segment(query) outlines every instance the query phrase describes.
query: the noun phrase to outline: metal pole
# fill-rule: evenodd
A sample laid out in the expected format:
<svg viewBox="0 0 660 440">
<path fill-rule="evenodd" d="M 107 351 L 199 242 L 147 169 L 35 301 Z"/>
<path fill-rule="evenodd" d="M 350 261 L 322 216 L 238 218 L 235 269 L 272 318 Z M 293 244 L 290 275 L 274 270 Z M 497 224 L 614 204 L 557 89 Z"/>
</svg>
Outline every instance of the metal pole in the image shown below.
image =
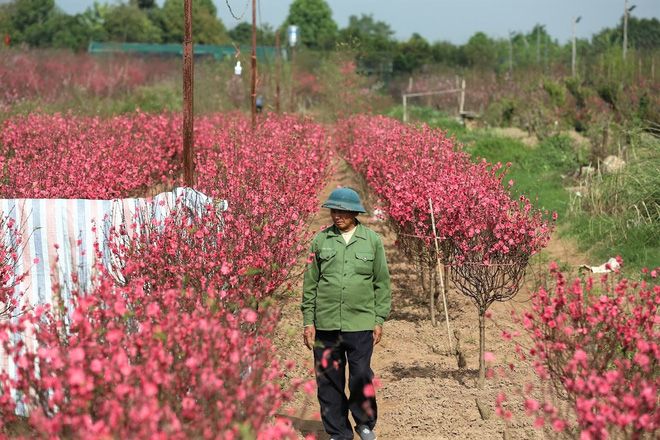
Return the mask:
<svg viewBox="0 0 660 440">
<path fill-rule="evenodd" d="M 628 13 L 628 0 L 624 0 L 624 10 L 623 37 L 623 59 L 625 62 L 627 50 L 627 35 Z"/>
<path fill-rule="evenodd" d="M 276 82 L 275 99 L 275 107 L 278 114 L 280 113 L 280 91 L 281 69 L 281 56 L 280 37 L 280 33 L 278 29 L 275 34 L 276 56 L 276 67 L 275 78 Z"/>
<path fill-rule="evenodd" d="M 251 75 L 251 106 L 252 124 L 252 128 L 255 129 L 256 127 L 256 84 L 257 70 L 256 47 L 257 38 L 256 31 L 256 0 L 252 0 L 252 43 L 251 66 L 252 70 Z"/>
<path fill-rule="evenodd" d="M 184 113 L 183 118 L 183 156 L 184 176 L 185 186 L 192 187 L 194 183 L 194 167 L 193 152 L 194 134 L 193 130 L 194 126 L 193 105 L 193 64 L 192 25 L 192 0 L 184 0 L 184 30 L 183 53 L 183 109 Z"/>
<path fill-rule="evenodd" d="M 451 334 L 448 313 L 447 303 L 445 291 L 444 274 L 444 267 L 438 267 L 443 264 L 440 261 L 440 255 L 439 250 L 437 233 L 435 224 L 434 213 L 433 208 L 432 201 L 429 197 L 429 202 L 432 224 L 432 231 L 433 229 L 435 247 L 437 260 L 436 261 L 436 269 L 439 273 L 440 279 L 440 285 L 443 301 L 444 310 L 446 321 L 446 325 L 448 334 L 449 352 L 450 354 L 453 353 L 451 338 Z"/>
<path fill-rule="evenodd" d="M 572 35 L 572 62 L 571 66 L 572 70 L 572 77 L 576 77 L 576 20 L 577 19 L 573 18 Z"/>
</svg>

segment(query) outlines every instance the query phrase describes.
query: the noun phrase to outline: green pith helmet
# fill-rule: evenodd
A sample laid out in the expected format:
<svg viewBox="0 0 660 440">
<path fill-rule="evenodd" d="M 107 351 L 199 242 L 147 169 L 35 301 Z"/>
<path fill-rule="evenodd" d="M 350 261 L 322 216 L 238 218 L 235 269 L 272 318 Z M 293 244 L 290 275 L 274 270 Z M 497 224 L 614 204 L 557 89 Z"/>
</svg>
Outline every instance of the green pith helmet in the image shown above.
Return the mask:
<svg viewBox="0 0 660 440">
<path fill-rule="evenodd" d="M 362 204 L 359 196 L 357 192 L 349 188 L 340 188 L 333 190 L 329 197 L 321 207 L 338 210 L 357 212 L 362 213 L 366 213 L 366 211 Z"/>
</svg>

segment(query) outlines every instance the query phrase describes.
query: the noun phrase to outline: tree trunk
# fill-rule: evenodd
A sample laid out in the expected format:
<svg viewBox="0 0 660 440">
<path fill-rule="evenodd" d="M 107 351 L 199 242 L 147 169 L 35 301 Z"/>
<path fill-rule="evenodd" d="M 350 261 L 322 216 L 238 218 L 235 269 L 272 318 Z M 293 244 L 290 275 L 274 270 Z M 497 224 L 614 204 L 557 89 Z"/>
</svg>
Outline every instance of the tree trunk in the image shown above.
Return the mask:
<svg viewBox="0 0 660 440">
<path fill-rule="evenodd" d="M 479 311 L 479 316 L 479 369 L 478 384 L 479 388 L 483 389 L 485 380 L 485 363 L 484 359 L 485 347 L 485 311 L 483 312 Z"/>
<path fill-rule="evenodd" d="M 419 262 L 419 270 L 418 274 L 421 282 L 423 294 L 427 294 L 428 290 L 425 266 L 423 262 Z"/>
</svg>

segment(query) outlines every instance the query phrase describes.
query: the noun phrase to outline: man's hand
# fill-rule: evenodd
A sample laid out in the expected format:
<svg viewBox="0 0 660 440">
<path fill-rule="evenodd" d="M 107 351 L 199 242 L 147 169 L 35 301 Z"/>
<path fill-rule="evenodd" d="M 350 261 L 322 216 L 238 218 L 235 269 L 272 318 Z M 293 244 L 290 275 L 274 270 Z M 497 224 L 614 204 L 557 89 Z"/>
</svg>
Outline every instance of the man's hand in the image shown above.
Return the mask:
<svg viewBox="0 0 660 440">
<path fill-rule="evenodd" d="M 308 349 L 312 350 L 314 346 L 315 340 L 315 326 L 313 325 L 308 325 L 304 327 L 303 337 L 304 341 L 304 342 Z"/>
<path fill-rule="evenodd" d="M 374 346 L 379 343 L 382 337 L 383 330 L 381 325 L 377 325 L 374 327 L 373 336 L 373 340 Z"/>
</svg>

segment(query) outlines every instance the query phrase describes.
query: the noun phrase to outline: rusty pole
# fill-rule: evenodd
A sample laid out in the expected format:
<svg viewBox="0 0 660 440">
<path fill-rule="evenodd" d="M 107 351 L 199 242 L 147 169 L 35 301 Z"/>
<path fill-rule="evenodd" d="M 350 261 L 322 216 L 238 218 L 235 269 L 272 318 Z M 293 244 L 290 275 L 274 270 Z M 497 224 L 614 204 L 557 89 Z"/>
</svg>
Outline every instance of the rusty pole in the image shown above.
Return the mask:
<svg viewBox="0 0 660 440">
<path fill-rule="evenodd" d="M 275 81 L 276 79 L 275 102 L 276 111 L 279 115 L 280 111 L 280 88 L 281 66 L 281 58 L 280 37 L 280 33 L 278 29 L 275 34 L 276 56 L 276 64 Z"/>
<path fill-rule="evenodd" d="M 251 65 L 252 69 L 251 82 L 251 104 L 252 124 L 252 128 L 255 129 L 256 127 L 256 79 L 257 75 L 256 68 L 257 70 L 256 47 L 257 38 L 256 31 L 256 0 L 252 0 L 252 44 Z"/>
<path fill-rule="evenodd" d="M 183 109 L 184 113 L 183 118 L 183 156 L 184 176 L 185 186 L 192 187 L 194 183 L 193 137 L 193 129 L 194 125 L 193 112 L 193 58 L 192 35 L 192 0 L 184 0 L 184 30 L 183 53 Z"/>
</svg>

